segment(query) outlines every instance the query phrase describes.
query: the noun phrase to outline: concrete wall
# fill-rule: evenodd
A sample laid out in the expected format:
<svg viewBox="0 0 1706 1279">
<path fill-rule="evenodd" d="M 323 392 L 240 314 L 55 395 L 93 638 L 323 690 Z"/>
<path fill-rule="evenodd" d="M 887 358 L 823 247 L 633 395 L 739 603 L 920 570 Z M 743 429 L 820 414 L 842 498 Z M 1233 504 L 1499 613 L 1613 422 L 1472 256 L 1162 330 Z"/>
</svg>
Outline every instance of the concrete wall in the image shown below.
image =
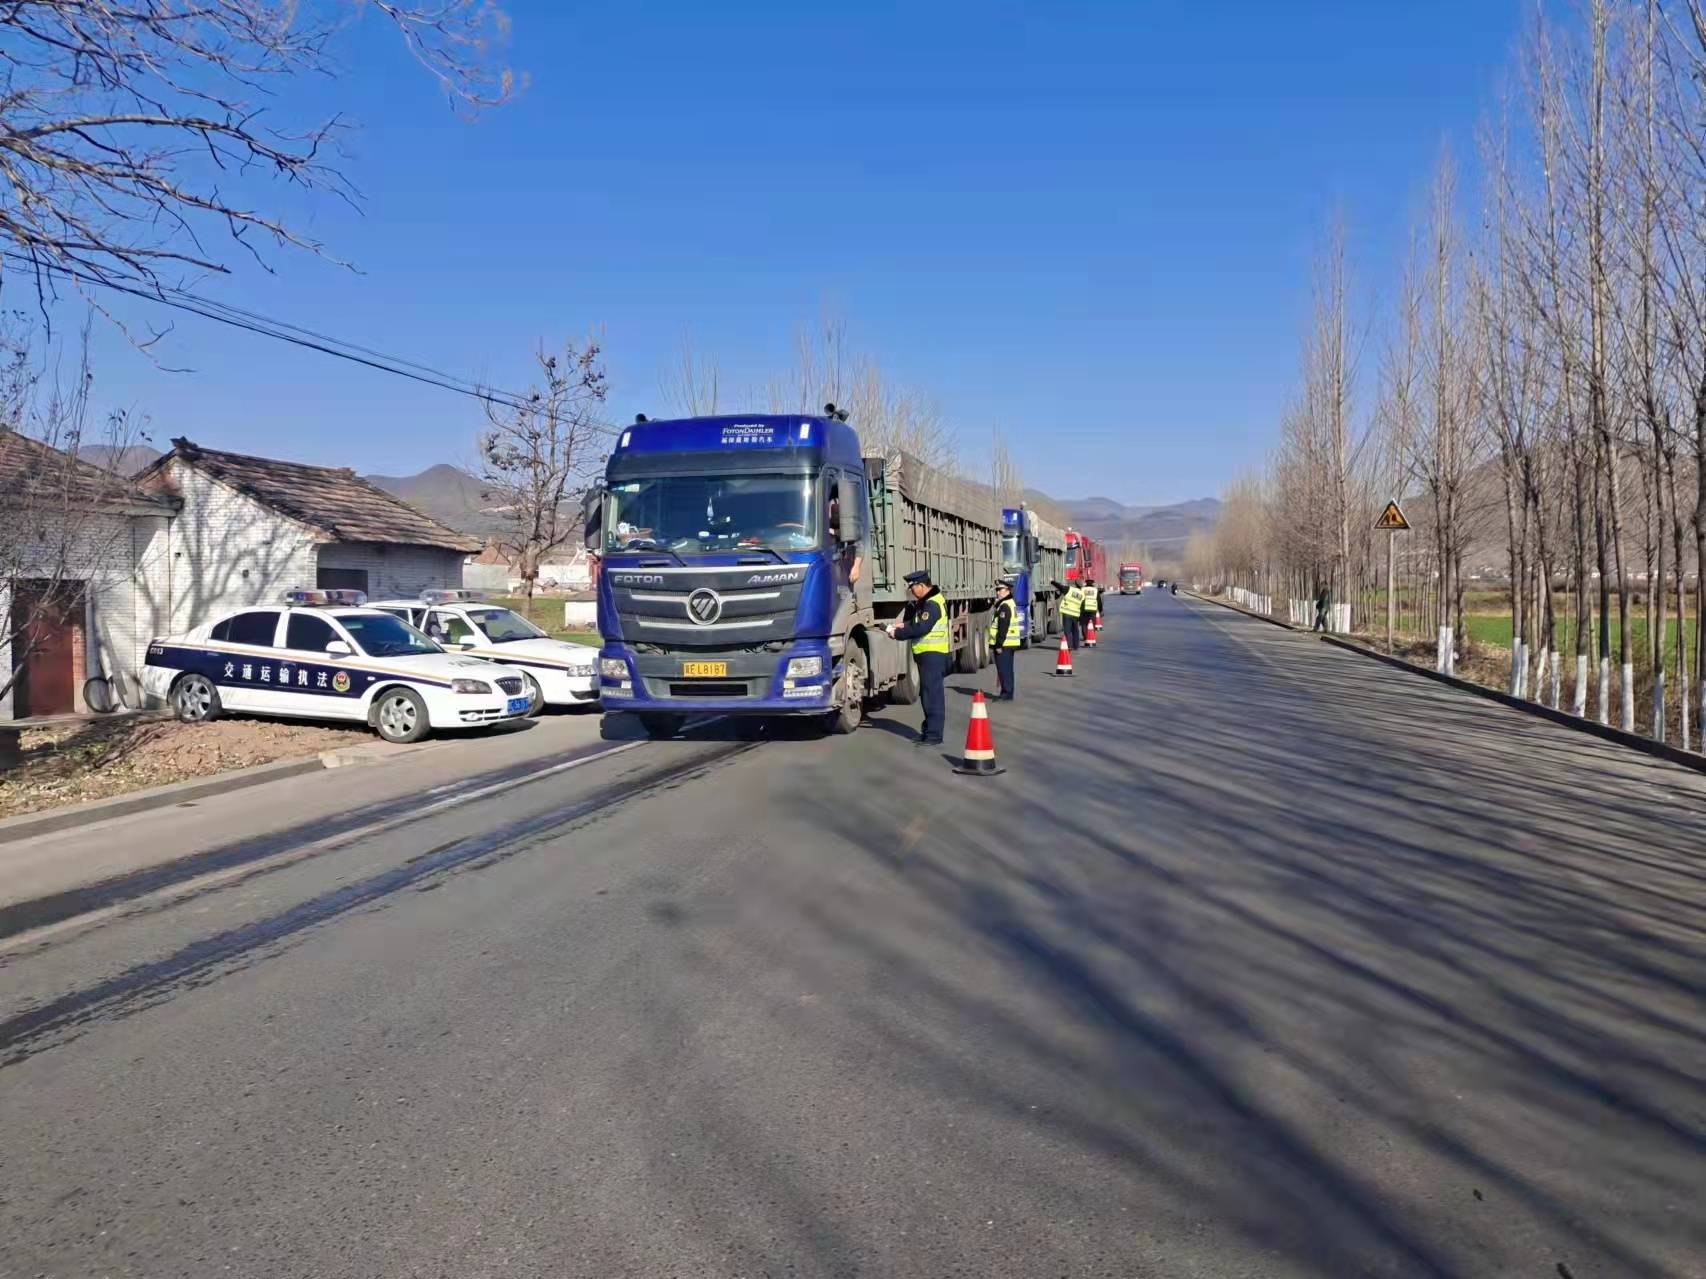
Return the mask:
<svg viewBox="0 0 1706 1279">
<path fill-rule="evenodd" d="M 465 552 L 434 548 L 390 544 L 328 543 L 316 548 L 316 566 L 367 570 L 369 599 L 412 598 L 427 589 L 454 589 L 464 586 Z M 315 574 L 310 573 L 305 584 L 313 587 Z"/>
</svg>

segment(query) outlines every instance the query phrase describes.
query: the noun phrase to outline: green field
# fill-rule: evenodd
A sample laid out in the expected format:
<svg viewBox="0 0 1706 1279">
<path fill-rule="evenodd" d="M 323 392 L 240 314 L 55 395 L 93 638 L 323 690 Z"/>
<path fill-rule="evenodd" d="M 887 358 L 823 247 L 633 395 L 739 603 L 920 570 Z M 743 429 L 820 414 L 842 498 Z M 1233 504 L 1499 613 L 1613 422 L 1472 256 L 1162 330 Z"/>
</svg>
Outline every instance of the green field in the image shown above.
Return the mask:
<svg viewBox="0 0 1706 1279">
<path fill-rule="evenodd" d="M 1512 639 L 1512 620 L 1508 614 L 1469 613 L 1466 624 L 1472 644 L 1508 648 Z M 1639 662 L 1648 651 L 1648 628 L 1644 617 L 1633 617 L 1631 621 L 1632 652 Z M 1557 620 L 1557 644 L 1560 652 L 1573 652 L 1574 620 L 1567 616 L 1559 616 Z M 1667 619 L 1665 646 L 1667 662 L 1674 662 L 1679 629 L 1676 618 Z M 1615 617 L 1610 622 L 1611 655 L 1616 656 L 1620 640 L 1621 629 Z M 1690 652 L 1698 634 L 1698 620 L 1690 617 L 1687 632 Z"/>
<path fill-rule="evenodd" d="M 599 647 L 603 642 L 596 632 L 567 629 L 564 624 L 564 601 L 559 598 L 535 597 L 530 610 L 526 597 L 488 597 L 486 602 L 498 607 L 504 607 L 524 616 L 546 631 L 554 638 Z"/>
</svg>

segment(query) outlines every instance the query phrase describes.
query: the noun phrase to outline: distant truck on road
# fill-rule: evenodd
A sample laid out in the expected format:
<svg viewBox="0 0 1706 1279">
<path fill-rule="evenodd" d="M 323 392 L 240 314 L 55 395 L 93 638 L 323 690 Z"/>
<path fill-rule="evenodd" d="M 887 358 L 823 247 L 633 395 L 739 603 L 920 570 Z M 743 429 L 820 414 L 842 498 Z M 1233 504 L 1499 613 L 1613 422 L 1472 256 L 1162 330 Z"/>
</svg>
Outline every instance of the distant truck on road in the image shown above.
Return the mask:
<svg viewBox="0 0 1706 1279">
<path fill-rule="evenodd" d="M 1064 535 L 1066 546 L 1065 566 L 1067 582 L 1081 584 L 1093 580 L 1101 587 L 1107 587 L 1106 559 L 1104 548 L 1093 539 L 1074 530 L 1066 529 Z"/>
<path fill-rule="evenodd" d="M 1021 647 L 1027 647 L 1060 631 L 1057 584 L 1065 581 L 1066 533 L 1041 518 L 1026 506 L 1003 509 L 1002 568 L 1004 574 L 1012 578 L 1021 632 Z"/>
<path fill-rule="evenodd" d="M 1144 580 L 1142 564 L 1137 563 L 1120 564 L 1119 573 L 1119 590 L 1121 594 L 1141 594 Z"/>
<path fill-rule="evenodd" d="M 597 579 L 600 693 L 607 716 L 635 716 L 650 736 L 673 735 L 690 715 L 817 717 L 831 732 L 854 732 L 866 703 L 884 692 L 902 704 L 916 701 L 920 689 L 909 643 L 892 640 L 880 627 L 900 617 L 907 598 L 904 575 L 925 568 L 946 600 L 955 669 L 972 672 L 991 661 L 987 630 L 1002 560 L 1003 517 L 986 490 L 954 480 L 905 453 L 865 458 L 856 430 L 828 406 L 822 415 L 713 416 L 665 421 L 638 420 L 620 433 L 603 477 L 584 505 L 587 544 L 602 556 Z"/>
</svg>

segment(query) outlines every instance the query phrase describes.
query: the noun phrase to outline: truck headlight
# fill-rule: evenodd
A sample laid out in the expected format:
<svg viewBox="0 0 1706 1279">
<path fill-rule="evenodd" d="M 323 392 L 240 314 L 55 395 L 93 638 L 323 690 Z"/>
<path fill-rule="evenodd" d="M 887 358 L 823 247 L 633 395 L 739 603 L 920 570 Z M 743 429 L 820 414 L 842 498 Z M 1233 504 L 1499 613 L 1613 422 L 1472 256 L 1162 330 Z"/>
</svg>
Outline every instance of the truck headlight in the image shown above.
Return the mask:
<svg viewBox="0 0 1706 1279">
<path fill-rule="evenodd" d="M 620 658 L 602 658 L 599 662 L 599 668 L 601 675 L 605 678 L 615 680 L 625 680 L 629 678 L 629 670 L 627 662 Z"/>
<path fill-rule="evenodd" d="M 488 682 L 472 679 L 458 678 L 451 681 L 452 691 L 457 694 L 478 695 L 490 695 L 493 691 L 492 687 Z"/>
<path fill-rule="evenodd" d="M 809 678 L 821 675 L 823 671 L 823 660 L 821 656 L 796 657 L 789 661 L 785 677 L 789 679 Z"/>
</svg>

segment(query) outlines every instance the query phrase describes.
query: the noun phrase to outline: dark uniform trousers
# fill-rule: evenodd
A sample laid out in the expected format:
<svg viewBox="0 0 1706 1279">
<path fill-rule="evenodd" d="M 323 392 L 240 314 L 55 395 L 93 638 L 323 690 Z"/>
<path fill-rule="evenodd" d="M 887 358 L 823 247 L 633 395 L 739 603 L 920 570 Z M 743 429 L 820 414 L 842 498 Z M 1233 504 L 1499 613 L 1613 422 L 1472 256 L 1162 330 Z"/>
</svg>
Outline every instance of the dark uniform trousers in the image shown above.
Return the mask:
<svg viewBox="0 0 1706 1279">
<path fill-rule="evenodd" d="M 994 651 L 994 662 L 996 667 L 999 688 L 1002 696 L 1011 699 L 1016 696 L 1014 653 L 1018 650 L 1011 648 L 999 648 Z"/>
<path fill-rule="evenodd" d="M 914 654 L 919 675 L 923 724 L 921 735 L 926 742 L 942 743 L 945 725 L 945 682 L 951 654 L 927 652 Z"/>
</svg>

